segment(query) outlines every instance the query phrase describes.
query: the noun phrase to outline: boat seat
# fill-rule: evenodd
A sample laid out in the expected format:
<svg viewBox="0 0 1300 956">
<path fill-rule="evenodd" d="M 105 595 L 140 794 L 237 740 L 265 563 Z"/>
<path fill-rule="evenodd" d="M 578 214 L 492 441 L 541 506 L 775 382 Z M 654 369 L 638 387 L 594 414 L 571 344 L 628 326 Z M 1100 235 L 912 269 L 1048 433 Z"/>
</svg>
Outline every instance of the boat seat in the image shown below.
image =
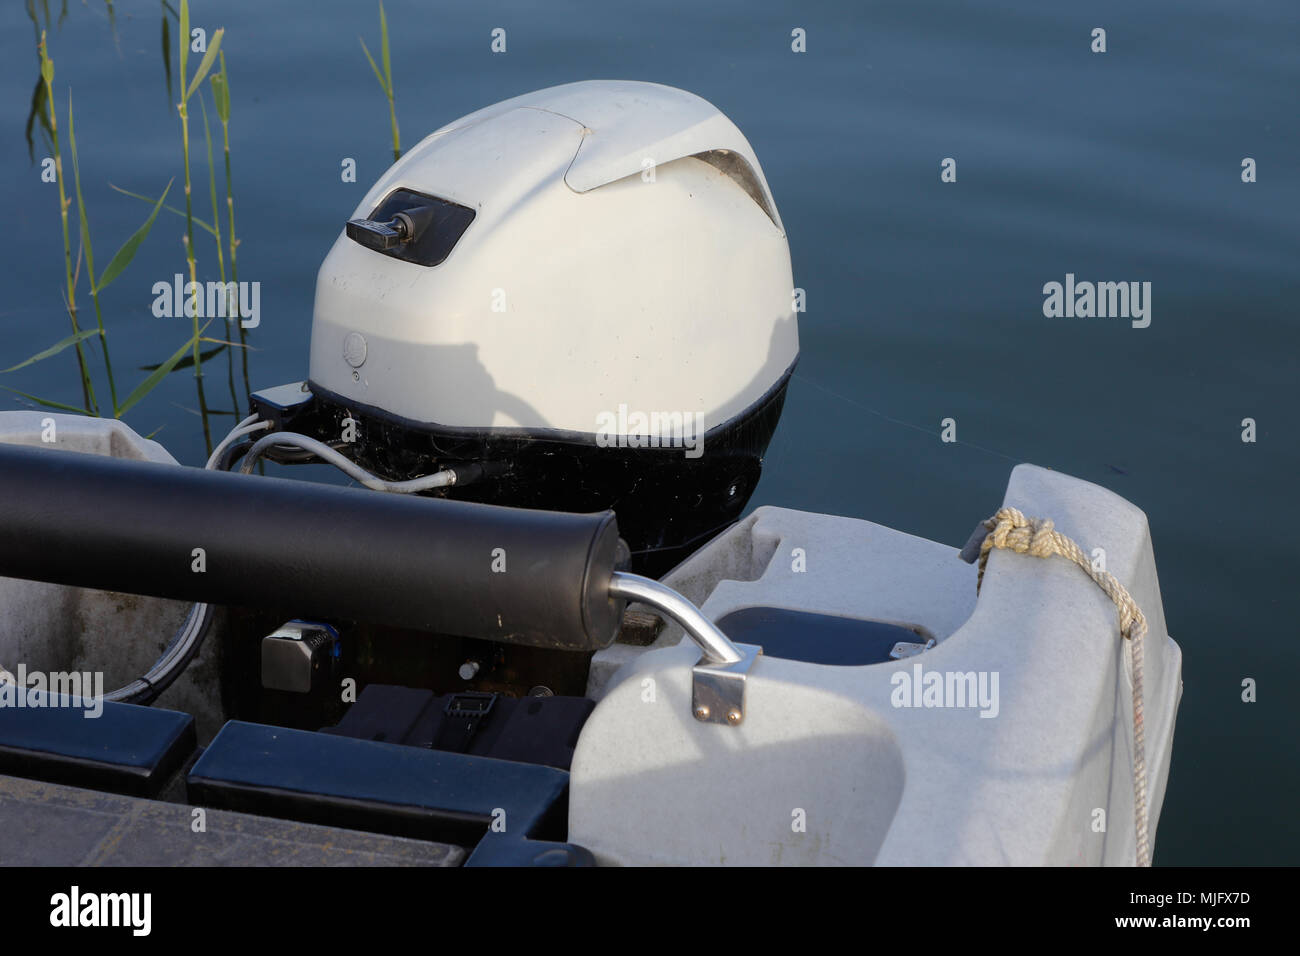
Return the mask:
<svg viewBox="0 0 1300 956">
<path fill-rule="evenodd" d="M 594 862 L 586 849 L 544 839 L 565 832 L 569 773 L 547 766 L 230 720 L 188 773 L 187 788 L 190 802 L 211 807 L 476 847 L 466 865 L 585 865 Z"/>
<path fill-rule="evenodd" d="M 196 747 L 193 716 L 179 712 L 105 701 L 95 705 L 103 710 L 97 715 L 75 698 L 56 698 L 30 691 L 24 706 L 0 706 L 0 774 L 136 796 L 155 796 Z"/>
</svg>

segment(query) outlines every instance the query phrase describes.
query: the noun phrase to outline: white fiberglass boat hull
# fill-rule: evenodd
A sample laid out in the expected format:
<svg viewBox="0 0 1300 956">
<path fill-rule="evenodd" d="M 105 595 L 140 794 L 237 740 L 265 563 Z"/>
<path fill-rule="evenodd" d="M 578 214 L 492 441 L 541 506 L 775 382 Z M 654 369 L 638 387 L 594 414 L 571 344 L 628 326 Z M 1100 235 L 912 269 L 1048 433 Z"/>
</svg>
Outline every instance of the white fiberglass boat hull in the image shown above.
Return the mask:
<svg viewBox="0 0 1300 956">
<path fill-rule="evenodd" d="M 601 698 L 580 739 L 572 770 L 569 839 L 591 849 L 604 864 L 1132 865 L 1135 859 L 1132 769 L 1131 657 L 1118 632 L 1116 607 L 1080 569 L 1064 559 L 993 552 L 977 601 L 975 568 L 960 561 L 956 549 L 863 521 L 763 507 L 707 546 L 664 579 L 715 619 L 744 607 L 777 607 L 908 625 L 937 638 L 937 647 L 902 661 L 842 668 L 762 655 L 748 674 L 745 721 L 739 727 L 702 723 L 690 715 L 692 669 L 700 654 L 670 625 L 650 649 L 616 645 L 595 655 L 591 692 Z M 1107 567 L 1130 591 L 1149 621 L 1145 653 L 1145 731 L 1151 832 L 1154 837 L 1169 768 L 1175 714 L 1181 693 L 1181 652 L 1167 633 L 1147 521 L 1140 509 L 1097 486 L 1038 467 L 1020 466 L 1013 472 L 1004 503 L 1036 516 L 1050 517 L 1088 553 L 1102 547 Z M 922 685 L 936 672 L 950 685 L 997 689 L 995 706 L 956 706 L 951 694 L 934 707 L 916 695 L 918 668 Z"/>
</svg>

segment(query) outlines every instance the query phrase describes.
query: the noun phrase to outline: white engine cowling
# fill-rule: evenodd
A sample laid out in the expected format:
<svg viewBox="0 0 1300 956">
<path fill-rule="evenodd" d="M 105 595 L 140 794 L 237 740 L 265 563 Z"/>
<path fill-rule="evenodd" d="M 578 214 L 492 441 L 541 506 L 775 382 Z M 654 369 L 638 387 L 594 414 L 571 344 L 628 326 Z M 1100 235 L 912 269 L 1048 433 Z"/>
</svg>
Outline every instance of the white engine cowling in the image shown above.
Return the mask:
<svg viewBox="0 0 1300 956">
<path fill-rule="evenodd" d="M 417 144 L 369 190 L 354 216 L 368 219 L 396 189 L 446 200 L 472 210 L 472 220 L 438 266 L 421 265 L 367 248 L 344 234 L 335 242 L 318 275 L 309 373 L 313 388 L 410 422 L 459 429 L 508 429 L 586 437 L 610 430 L 653 435 L 671 412 L 702 416 L 707 430 L 734 420 L 784 378 L 798 354 L 789 251 L 782 224 L 752 148 L 737 128 L 707 101 L 684 91 L 642 82 L 590 81 L 533 92 L 486 108 L 447 125 Z"/>
</svg>

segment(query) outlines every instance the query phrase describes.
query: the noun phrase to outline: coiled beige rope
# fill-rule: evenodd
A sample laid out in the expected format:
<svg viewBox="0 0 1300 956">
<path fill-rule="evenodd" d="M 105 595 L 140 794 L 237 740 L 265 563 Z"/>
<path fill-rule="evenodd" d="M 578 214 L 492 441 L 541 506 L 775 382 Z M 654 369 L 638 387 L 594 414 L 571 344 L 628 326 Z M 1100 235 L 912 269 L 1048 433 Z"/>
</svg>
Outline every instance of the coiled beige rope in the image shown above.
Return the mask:
<svg viewBox="0 0 1300 956">
<path fill-rule="evenodd" d="M 973 548 L 982 528 L 985 532 L 979 545 L 977 591 L 981 585 L 989 554 L 996 548 L 1043 558 L 1059 555 L 1069 559 L 1084 571 L 1118 606 L 1121 637 L 1131 642 L 1133 731 L 1134 742 L 1133 773 L 1136 849 L 1136 862 L 1139 867 L 1150 867 L 1143 706 L 1143 643 L 1147 630 L 1146 618 L 1125 587 L 1108 571 L 1096 569 L 1073 540 L 1056 530 L 1051 519 L 1028 518 L 1017 509 L 1004 507 L 980 525 L 962 554 L 967 561 L 974 560 Z"/>
</svg>

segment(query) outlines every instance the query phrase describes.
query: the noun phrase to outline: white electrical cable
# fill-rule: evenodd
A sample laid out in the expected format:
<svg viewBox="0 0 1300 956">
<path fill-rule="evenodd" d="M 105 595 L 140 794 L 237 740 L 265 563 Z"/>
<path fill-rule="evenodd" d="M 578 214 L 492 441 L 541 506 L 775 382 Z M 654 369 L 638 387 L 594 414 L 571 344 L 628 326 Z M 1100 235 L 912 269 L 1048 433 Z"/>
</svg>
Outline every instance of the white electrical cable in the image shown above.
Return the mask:
<svg viewBox="0 0 1300 956">
<path fill-rule="evenodd" d="M 256 462 L 272 446 L 281 444 L 294 446 L 310 452 L 372 490 L 409 494 L 453 485 L 456 480 L 456 472 L 447 469 L 406 481 L 389 481 L 378 477 L 362 468 L 328 445 L 302 434 L 290 432 L 276 432 L 259 438 L 247 452 L 240 466 L 241 473 L 248 474 Z"/>
<path fill-rule="evenodd" d="M 250 433 L 266 429 L 271 427 L 271 422 L 258 421 L 259 415 L 253 414 L 237 424 L 233 430 L 216 446 L 206 464 L 205 469 L 210 470 L 215 469 L 216 465 L 224 451 L 239 438 Z"/>
</svg>

